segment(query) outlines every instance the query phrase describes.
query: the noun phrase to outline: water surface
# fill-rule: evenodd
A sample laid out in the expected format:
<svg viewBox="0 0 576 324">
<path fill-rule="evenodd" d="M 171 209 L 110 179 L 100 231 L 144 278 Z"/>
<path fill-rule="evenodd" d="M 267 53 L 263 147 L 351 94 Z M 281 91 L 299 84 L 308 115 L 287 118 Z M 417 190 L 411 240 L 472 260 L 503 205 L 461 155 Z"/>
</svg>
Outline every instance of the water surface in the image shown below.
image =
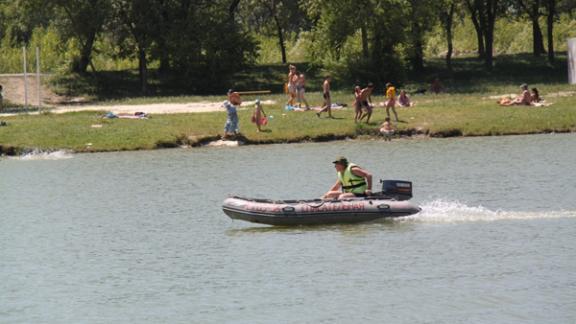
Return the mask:
<svg viewBox="0 0 576 324">
<path fill-rule="evenodd" d="M 576 323 L 576 226 L 576 167 L 576 134 L 527 136 L 384 141 L 349 141 L 326 143 L 167 150 L 155 151 L 72 155 L 61 152 L 0 160 L 0 323 L 458 323 Z M 342 154 L 374 173 L 375 179 L 404 179 L 414 181 L 416 202 L 424 208 L 422 213 L 404 219 L 355 225 L 277 228 L 229 220 L 221 211 L 221 201 L 230 194 L 275 199 L 312 198 L 322 195 L 336 180 L 331 160 Z"/>
</svg>

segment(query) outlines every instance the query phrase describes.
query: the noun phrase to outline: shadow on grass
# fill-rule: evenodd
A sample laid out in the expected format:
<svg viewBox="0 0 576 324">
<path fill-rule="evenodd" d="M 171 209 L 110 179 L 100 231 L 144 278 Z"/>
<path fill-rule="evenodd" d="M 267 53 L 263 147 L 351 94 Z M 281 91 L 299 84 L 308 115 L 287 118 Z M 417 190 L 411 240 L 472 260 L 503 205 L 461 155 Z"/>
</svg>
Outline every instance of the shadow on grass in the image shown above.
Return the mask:
<svg viewBox="0 0 576 324">
<path fill-rule="evenodd" d="M 28 107 L 20 106 L 12 106 L 8 107 L 4 107 L 0 112 L 1 113 L 15 114 L 28 113 L 42 111 L 44 110 L 40 108 L 32 106 Z"/>
<path fill-rule="evenodd" d="M 525 53 L 509 55 L 500 55 L 495 57 L 493 70 L 489 71 L 485 68 L 483 60 L 474 57 L 452 58 L 452 71 L 448 70 L 444 59 L 439 58 L 428 60 L 424 73 L 408 72 L 409 82 L 427 90 L 433 78 L 439 78 L 445 87 L 449 89 L 451 93 L 463 93 L 486 92 L 488 88 L 498 86 L 519 85 L 523 83 L 533 84 L 538 83 L 567 83 L 567 59 L 565 51 L 556 54 L 556 60 L 555 64 L 550 64 L 545 56 L 535 57 L 530 53 Z"/>
<path fill-rule="evenodd" d="M 228 77 L 223 77 L 211 82 L 204 78 L 202 72 L 195 75 L 183 75 L 176 72 L 164 73 L 151 69 L 148 74 L 148 85 L 146 94 L 142 94 L 139 76 L 136 70 L 112 71 L 101 71 L 84 75 L 72 74 L 55 76 L 52 81 L 52 86 L 58 94 L 70 96 L 90 96 L 97 100 L 107 100 L 123 98 L 183 96 L 188 95 L 222 95 L 230 88 L 241 91 L 254 90 L 269 90 L 273 93 L 282 93 L 287 76 L 287 66 L 283 64 L 269 64 L 248 67 Z M 567 64 L 566 53 L 557 53 L 556 63 L 550 65 L 544 57 L 535 57 L 530 54 L 500 55 L 494 58 L 494 68 L 490 71 L 485 69 L 483 61 L 473 57 L 457 57 L 452 60 L 452 72 L 447 69 L 444 59 L 434 58 L 426 61 L 425 70 L 421 72 L 407 71 L 407 83 L 397 85 L 413 91 L 427 89 L 434 78 L 438 77 L 451 93 L 464 93 L 485 92 L 488 88 L 500 85 L 546 83 L 567 83 Z M 323 72 L 320 68 L 306 63 L 297 63 L 297 69 L 306 75 L 308 92 L 321 91 Z M 353 83 L 343 80 L 333 80 L 332 90 L 344 90 L 353 88 Z"/>
</svg>

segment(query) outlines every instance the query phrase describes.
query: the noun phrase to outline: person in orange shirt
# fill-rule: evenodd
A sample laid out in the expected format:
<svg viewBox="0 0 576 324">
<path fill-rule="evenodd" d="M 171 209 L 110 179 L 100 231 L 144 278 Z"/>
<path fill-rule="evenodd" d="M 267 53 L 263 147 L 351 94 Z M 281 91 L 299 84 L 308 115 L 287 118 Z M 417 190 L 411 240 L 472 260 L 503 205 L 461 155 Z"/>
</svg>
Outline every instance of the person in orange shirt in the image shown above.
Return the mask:
<svg viewBox="0 0 576 324">
<path fill-rule="evenodd" d="M 396 97 L 396 90 L 394 86 L 390 83 L 386 83 L 386 90 L 385 94 L 386 100 L 385 105 L 387 117 L 390 117 L 390 108 L 393 112 L 395 117 L 395 121 L 398 122 L 398 117 L 397 113 L 395 109 Z"/>
</svg>

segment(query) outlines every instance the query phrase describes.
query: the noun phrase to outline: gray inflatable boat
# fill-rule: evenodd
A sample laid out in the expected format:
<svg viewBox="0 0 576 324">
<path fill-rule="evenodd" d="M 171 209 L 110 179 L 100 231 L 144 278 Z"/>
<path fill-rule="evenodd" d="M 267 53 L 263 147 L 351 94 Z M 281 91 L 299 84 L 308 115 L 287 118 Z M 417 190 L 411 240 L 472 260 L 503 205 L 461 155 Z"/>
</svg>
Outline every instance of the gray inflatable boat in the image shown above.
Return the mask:
<svg viewBox="0 0 576 324">
<path fill-rule="evenodd" d="M 420 208 L 408 200 L 412 197 L 412 183 L 407 181 L 387 180 L 383 182 L 383 191 L 366 198 L 355 198 L 343 200 L 322 200 L 318 199 L 306 200 L 285 200 L 253 199 L 234 196 L 225 199 L 222 207 L 225 214 L 231 218 L 256 223 L 281 226 L 340 224 L 367 222 L 387 218 L 394 218 L 412 215 L 420 212 Z"/>
</svg>

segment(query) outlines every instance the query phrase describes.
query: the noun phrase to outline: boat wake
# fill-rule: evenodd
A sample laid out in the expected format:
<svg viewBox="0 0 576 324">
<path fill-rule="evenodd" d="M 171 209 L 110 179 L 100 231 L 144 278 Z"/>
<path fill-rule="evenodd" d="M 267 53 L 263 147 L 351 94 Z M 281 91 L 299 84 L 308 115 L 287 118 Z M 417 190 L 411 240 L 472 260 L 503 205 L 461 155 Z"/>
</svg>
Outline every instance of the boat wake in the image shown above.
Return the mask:
<svg viewBox="0 0 576 324">
<path fill-rule="evenodd" d="M 11 157 L 11 159 L 30 161 L 33 160 L 60 160 L 69 159 L 73 158 L 73 154 L 67 151 L 63 150 L 53 151 L 49 152 L 43 151 L 34 151 L 15 157 Z"/>
<path fill-rule="evenodd" d="M 459 202 L 439 200 L 425 203 L 421 205 L 422 211 L 415 215 L 400 218 L 395 221 L 402 222 L 444 223 L 486 222 L 505 220 L 547 219 L 562 218 L 576 218 L 576 211 L 557 211 L 535 212 L 503 211 L 500 210 L 494 211 L 481 206 L 475 207 L 468 206 Z"/>
</svg>

